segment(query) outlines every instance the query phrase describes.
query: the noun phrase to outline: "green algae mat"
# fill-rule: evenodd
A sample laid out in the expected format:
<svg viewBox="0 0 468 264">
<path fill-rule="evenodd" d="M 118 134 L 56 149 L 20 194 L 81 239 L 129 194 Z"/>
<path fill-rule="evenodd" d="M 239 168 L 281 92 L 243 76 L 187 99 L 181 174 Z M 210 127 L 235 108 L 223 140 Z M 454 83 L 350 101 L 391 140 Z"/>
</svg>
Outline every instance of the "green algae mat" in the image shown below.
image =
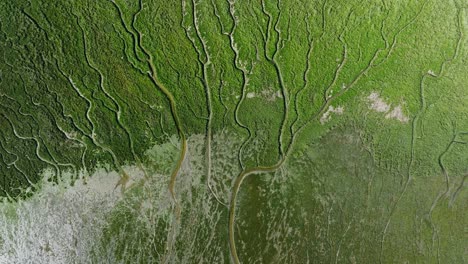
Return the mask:
<svg viewBox="0 0 468 264">
<path fill-rule="evenodd" d="M 468 175 L 468 2 L 464 0 L 309 0 L 193 0 L 171 1 L 149 0 L 80 0 L 58 1 L 34 0 L 0 0 L 0 263 L 406 263 L 468 263 L 468 194 L 465 181 Z"/>
</svg>

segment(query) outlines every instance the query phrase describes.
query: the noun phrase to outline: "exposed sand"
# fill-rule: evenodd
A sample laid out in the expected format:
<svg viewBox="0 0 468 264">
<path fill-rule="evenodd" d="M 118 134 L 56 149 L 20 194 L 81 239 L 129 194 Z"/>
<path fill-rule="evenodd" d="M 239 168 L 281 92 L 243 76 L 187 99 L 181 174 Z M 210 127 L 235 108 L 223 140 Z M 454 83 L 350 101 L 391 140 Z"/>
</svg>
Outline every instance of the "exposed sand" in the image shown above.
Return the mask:
<svg viewBox="0 0 468 264">
<path fill-rule="evenodd" d="M 409 117 L 406 116 L 403 111 L 402 105 L 400 104 L 396 106 L 391 110 L 391 104 L 387 103 L 384 99 L 380 97 L 380 94 L 376 92 L 372 92 L 367 98 L 367 99 L 369 103 L 369 109 L 381 113 L 386 113 L 385 118 L 388 119 L 394 119 L 399 121 L 403 123 L 407 123 L 409 121 Z"/>
<path fill-rule="evenodd" d="M 323 124 L 324 124 L 330 120 L 331 119 L 331 115 L 332 113 L 340 115 L 344 113 L 344 107 L 340 106 L 336 107 L 336 108 L 332 106 L 329 106 L 328 110 L 324 113 L 320 119 L 320 123 Z"/>
</svg>

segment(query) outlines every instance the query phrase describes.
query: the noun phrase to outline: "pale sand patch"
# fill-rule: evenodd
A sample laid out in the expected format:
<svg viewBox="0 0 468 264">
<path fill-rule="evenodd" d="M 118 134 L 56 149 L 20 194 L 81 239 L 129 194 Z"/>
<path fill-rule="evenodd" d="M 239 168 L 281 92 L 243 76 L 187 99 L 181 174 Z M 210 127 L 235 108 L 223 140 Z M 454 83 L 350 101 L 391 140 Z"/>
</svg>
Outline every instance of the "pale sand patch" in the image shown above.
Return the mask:
<svg viewBox="0 0 468 264">
<path fill-rule="evenodd" d="M 324 113 L 320 119 L 320 122 L 322 125 L 329 121 L 331 118 L 331 114 L 334 113 L 339 115 L 343 114 L 344 110 L 344 107 L 339 106 L 336 108 L 332 107 L 334 106 L 329 106 L 328 110 Z"/>
<path fill-rule="evenodd" d="M 282 98 L 282 94 L 280 90 L 276 91 L 275 91 L 271 88 L 267 88 L 269 89 L 262 90 L 260 93 L 250 92 L 247 93 L 246 96 L 247 99 L 258 98 L 262 98 L 270 102 L 272 102 L 279 98 Z M 236 96 L 236 98 L 239 98 L 239 96 Z"/>
<path fill-rule="evenodd" d="M 389 104 L 383 100 L 380 96 L 380 94 L 376 92 L 372 92 L 367 98 L 370 104 L 369 109 L 382 113 L 386 113 L 385 118 L 388 119 L 395 119 L 401 122 L 406 123 L 409 121 L 409 118 L 404 114 L 401 103 L 395 107 L 390 111 L 391 107 L 391 104 Z"/>
<path fill-rule="evenodd" d="M 404 123 L 406 123 L 410 120 L 409 119 L 403 112 L 401 105 L 399 105 L 396 107 L 390 112 L 386 114 L 385 118 L 389 119 L 394 118 L 392 119 L 396 119 Z"/>
<path fill-rule="evenodd" d="M 380 94 L 376 92 L 372 92 L 367 98 L 370 102 L 371 104 L 369 108 L 375 111 L 380 112 L 388 112 L 390 109 L 390 105 L 385 102 L 381 97 L 380 99 Z"/>
</svg>

